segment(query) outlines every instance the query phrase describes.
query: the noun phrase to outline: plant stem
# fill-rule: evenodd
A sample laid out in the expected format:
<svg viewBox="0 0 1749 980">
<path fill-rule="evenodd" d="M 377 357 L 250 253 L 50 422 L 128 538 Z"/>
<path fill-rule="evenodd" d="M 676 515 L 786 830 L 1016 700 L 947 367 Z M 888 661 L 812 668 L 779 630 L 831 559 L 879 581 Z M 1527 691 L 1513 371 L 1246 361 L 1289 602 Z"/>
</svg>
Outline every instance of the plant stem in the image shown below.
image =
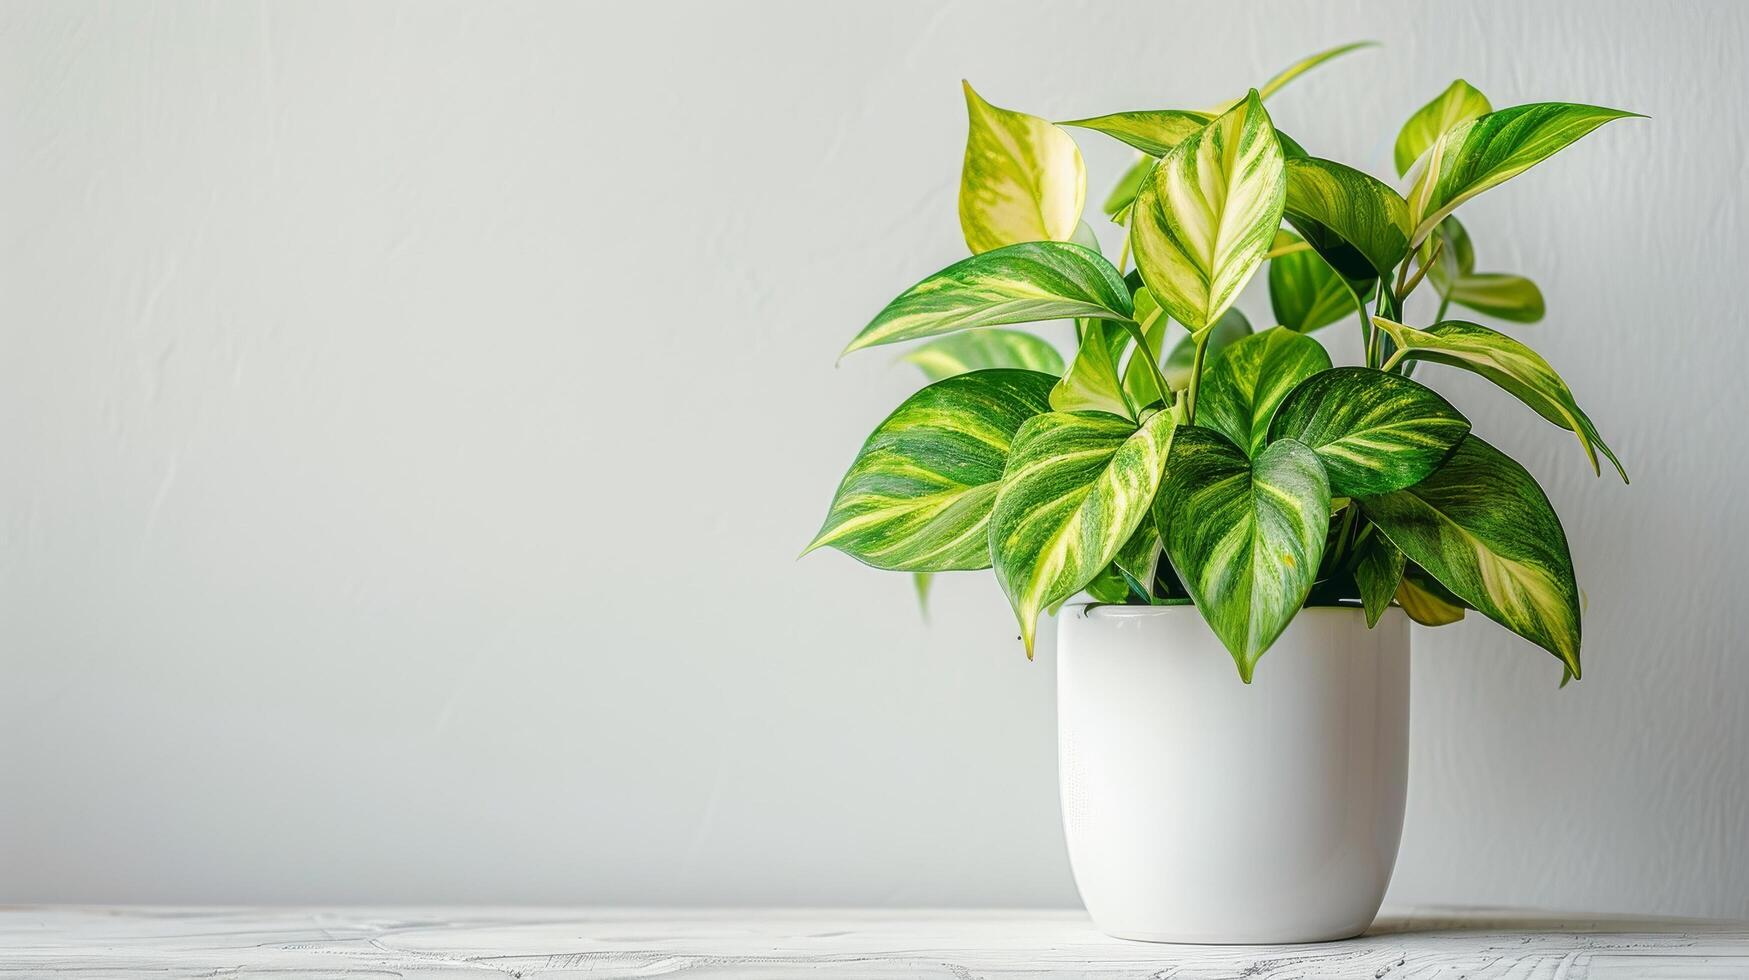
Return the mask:
<svg viewBox="0 0 1749 980">
<path fill-rule="evenodd" d="M 1203 331 L 1194 337 L 1195 349 L 1186 402 L 1186 424 L 1194 424 L 1196 415 L 1198 390 L 1204 365 L 1206 349 L 1211 332 L 1206 326 Z"/>
<path fill-rule="evenodd" d="M 1441 301 L 1434 319 L 1435 324 L 1443 321 L 1446 313 L 1451 303 L 1451 299 L 1449 293 L 1441 297 Z"/>
</svg>

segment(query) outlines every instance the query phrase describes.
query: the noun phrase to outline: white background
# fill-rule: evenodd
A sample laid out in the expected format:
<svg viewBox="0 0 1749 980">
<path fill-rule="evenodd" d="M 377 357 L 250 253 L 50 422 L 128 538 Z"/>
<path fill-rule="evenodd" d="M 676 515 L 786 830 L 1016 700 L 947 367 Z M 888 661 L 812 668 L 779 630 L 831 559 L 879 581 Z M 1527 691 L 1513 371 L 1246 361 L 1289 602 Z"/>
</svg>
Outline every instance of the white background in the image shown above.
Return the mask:
<svg viewBox="0 0 1749 980">
<path fill-rule="evenodd" d="M 1310 149 L 1387 175 L 1400 120 L 1461 73 L 1499 103 L 1569 99 L 1641 110 L 1463 210 L 1484 269 L 1526 272 L 1543 284 L 1551 315 L 1521 332 L 1563 372 L 1635 481 L 1593 478 L 1574 439 L 1488 387 L 1430 370 L 1488 438 L 1528 464 L 1563 514 L 1588 602 L 1585 681 L 1559 692 L 1557 661 L 1481 619 L 1415 636 L 1413 779 L 1394 899 L 1749 916 L 1749 656 L 1744 649 L 1745 183 L 1748 8 L 1732 4 L 1068 4 L 5 3 L 0 23 L 0 900 L 1073 905 L 1055 800 L 1052 640 L 1027 664 L 1002 594 L 987 573 L 944 577 L 925 626 L 904 576 L 872 572 L 833 552 L 795 561 L 862 437 L 919 379 L 880 350 L 833 362 L 846 339 L 902 287 L 963 254 L 953 205 L 964 134 L 962 75 L 994 102 L 1054 118 L 1221 101 L 1306 52 L 1367 36 L 1386 44 L 1328 67 L 1271 101 L 1276 120 Z M 1098 202 L 1129 154 L 1096 134 L 1081 134 Z M 1325 334 L 1341 358 L 1354 347 L 1342 325 Z"/>
</svg>

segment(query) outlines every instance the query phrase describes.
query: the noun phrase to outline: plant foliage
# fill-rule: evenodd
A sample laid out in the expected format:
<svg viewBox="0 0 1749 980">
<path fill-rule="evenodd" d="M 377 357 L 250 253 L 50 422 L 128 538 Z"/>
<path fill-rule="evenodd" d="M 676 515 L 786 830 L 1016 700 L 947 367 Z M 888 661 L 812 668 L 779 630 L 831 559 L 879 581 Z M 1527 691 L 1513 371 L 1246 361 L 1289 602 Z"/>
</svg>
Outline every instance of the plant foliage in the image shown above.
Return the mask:
<svg viewBox="0 0 1749 980">
<path fill-rule="evenodd" d="M 1425 626 L 1457 622 L 1472 608 L 1558 657 L 1565 677 L 1580 676 L 1580 599 L 1565 533 L 1546 496 L 1527 470 L 1472 432 L 1470 418 L 1411 372 L 1425 362 L 1479 375 L 1577 438 L 1594 470 L 1625 471 L 1562 377 L 1529 346 L 1493 327 L 1445 316 L 1452 304 L 1505 323 L 1534 323 L 1546 314 L 1543 293 L 1521 274 L 1476 271 L 1474 244 L 1453 211 L 1627 112 L 1557 101 L 1500 108 L 1461 78 L 1415 110 L 1396 135 L 1392 164 L 1404 187 L 1310 152 L 1278 130 L 1264 100 L 1305 72 L 1367 44 L 1345 45 L 1304 58 L 1243 95 L 1214 104 L 1112 112 L 1059 123 L 992 105 L 965 85 L 969 127 L 959 197 L 959 220 L 971 253 L 903 291 L 855 335 L 844 351 L 919 340 L 904 355 L 929 381 L 872 432 L 846 475 L 809 550 L 830 546 L 875 567 L 915 573 L 920 600 L 934 572 L 992 568 L 1016 615 L 1029 657 L 1039 616 L 1083 592 L 1100 602 L 1195 604 L 1249 683 L 1263 654 L 1305 604 L 1358 606 L 1372 627 L 1392 604 Z M 1139 153 L 1101 207 L 1124 237 L 1113 262 L 1085 221 L 1086 169 L 1070 128 L 1117 139 Z M 1359 329 L 1362 364 L 1335 367 L 1316 331 L 1347 321 Z M 1271 319 L 1255 330 L 1236 302 L 1265 268 Z M 1072 348 L 1015 326 L 1050 321 L 1073 324 Z M 1411 299 L 1425 280 L 1431 313 L 1411 314 Z"/>
</svg>

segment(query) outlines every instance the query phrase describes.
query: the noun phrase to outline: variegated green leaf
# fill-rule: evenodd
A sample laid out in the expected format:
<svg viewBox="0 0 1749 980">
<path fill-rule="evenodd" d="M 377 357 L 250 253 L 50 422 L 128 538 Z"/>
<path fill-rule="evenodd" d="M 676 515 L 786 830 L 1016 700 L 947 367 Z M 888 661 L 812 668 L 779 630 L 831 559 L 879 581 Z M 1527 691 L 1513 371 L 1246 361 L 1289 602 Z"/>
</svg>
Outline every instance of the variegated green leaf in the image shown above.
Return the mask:
<svg viewBox="0 0 1749 980">
<path fill-rule="evenodd" d="M 1002 109 L 985 102 L 966 82 L 964 88 L 970 121 L 959 198 L 959 216 L 967 244 L 974 255 L 1021 242 L 1070 240 L 1082 215 L 1087 177 L 1079 149 L 1068 134 L 1046 120 L 1023 113 Z"/>
<path fill-rule="evenodd" d="M 1162 159 L 1142 186 L 1130 218 L 1130 242 L 1137 266 L 1157 303 L 1194 334 L 1215 322 L 1237 297 L 1268 252 L 1281 217 L 1285 188 L 1283 155 L 1268 116 L 1254 90 L 1245 101 L 1183 141 Z"/>
<path fill-rule="evenodd" d="M 903 355 L 902 359 L 917 366 L 930 382 L 973 371 L 995 368 L 1019 368 L 1060 376 L 1064 370 L 1063 360 L 1054 346 L 1036 335 L 1018 330 L 991 328 L 948 335 L 919 346 Z"/>
<path fill-rule="evenodd" d="M 1351 52 L 1365 48 L 1379 46 L 1377 41 L 1361 41 L 1348 43 L 1327 49 L 1301 59 L 1279 72 L 1264 83 L 1259 92 L 1261 98 L 1266 99 L 1294 80 L 1313 69 L 1331 60 Z"/>
<path fill-rule="evenodd" d="M 1545 314 L 1544 298 L 1535 283 L 1523 276 L 1501 273 L 1473 273 L 1457 277 L 1444 292 L 1453 302 L 1485 314 L 1509 321 L 1529 323 L 1539 321 Z"/>
<path fill-rule="evenodd" d="M 1626 483 L 1628 476 L 1613 451 L 1605 444 L 1563 380 L 1541 356 L 1523 343 L 1487 327 L 1466 321 L 1448 320 L 1423 331 L 1376 316 L 1373 320 L 1387 333 L 1399 349 L 1396 358 L 1410 358 L 1450 365 L 1477 373 L 1514 395 L 1551 422 L 1576 434 L 1596 473 L 1601 473 L 1597 453 L 1606 456 Z"/>
<path fill-rule="evenodd" d="M 1602 107 L 1561 103 L 1535 103 L 1498 110 L 1457 125 L 1436 139 L 1426 154 L 1408 201 L 1412 224 L 1411 246 L 1420 244 L 1444 217 L 1466 200 L 1530 168 L 1609 121 L 1640 114 Z"/>
<path fill-rule="evenodd" d="M 1111 320 L 1094 319 L 1083 321 L 1082 338 L 1076 357 L 1050 395 L 1051 408 L 1056 412 L 1097 411 L 1133 418 L 1134 411 L 1126 399 L 1119 372 L 1119 360 L 1129 337 L 1121 325 Z"/>
<path fill-rule="evenodd" d="M 1381 496 L 1360 498 L 1365 513 L 1398 549 L 1457 596 L 1492 619 L 1555 654 L 1579 677 L 1580 618 L 1579 599 L 1566 537 L 1546 495 L 1522 466 L 1472 434 L 1430 477 L 1408 489 Z"/>
<path fill-rule="evenodd" d="M 1257 661 L 1303 605 L 1322 559 L 1330 513 L 1329 485 L 1317 456 L 1308 448 L 1290 440 L 1277 441 L 1252 458 L 1218 432 L 1193 426 L 1182 428 L 1174 442 L 1156 512 L 1170 561 L 1202 614 L 1235 659 L 1242 679 L 1249 684 Z"/>
<path fill-rule="evenodd" d="M 1271 420 L 1279 404 L 1300 382 L 1332 367 L 1329 355 L 1317 341 L 1280 326 L 1238 340 L 1210 361 L 1201 382 L 1201 393 L 1196 409 L 1196 424 L 1219 431 L 1253 457 L 1263 449 Z"/>
<path fill-rule="evenodd" d="M 1285 213 L 1290 223 L 1337 272 L 1351 280 L 1388 276 L 1408 252 L 1408 206 L 1401 196 L 1389 186 L 1358 170 L 1328 160 L 1309 158 L 1286 161 Z"/>
<path fill-rule="evenodd" d="M 1467 606 L 1430 576 L 1411 564 L 1406 564 L 1394 599 L 1413 621 L 1423 626 L 1436 627 L 1460 621 L 1465 617 Z"/>
<path fill-rule="evenodd" d="M 1017 615 L 1030 658 L 1039 612 L 1083 589 L 1115 556 L 1150 510 L 1175 429 L 1170 412 L 1156 413 L 1140 426 L 1121 417 L 1099 413 L 1046 413 L 1029 420 L 1016 435 L 989 525 L 989 546 L 998 578 Z"/>
<path fill-rule="evenodd" d="M 1405 556 L 1380 532 L 1370 526 L 1356 546 L 1354 577 L 1361 598 L 1369 629 L 1375 626 L 1398 592 L 1405 566 Z"/>
<path fill-rule="evenodd" d="M 847 346 L 844 353 L 878 345 L 919 339 L 973 328 L 1088 316 L 1126 318 L 1133 312 L 1128 288 L 1115 268 L 1100 255 L 1082 246 L 1064 242 L 1032 242 L 1012 245 L 967 258 L 923 280 L 894 299 Z"/>
<path fill-rule="evenodd" d="M 1191 110 L 1143 110 L 1117 113 L 1063 122 L 1058 125 L 1090 129 L 1113 137 L 1153 157 L 1163 156 L 1179 143 L 1202 129 L 1215 118 L 1213 114 Z"/>
<path fill-rule="evenodd" d="M 1253 335 L 1253 328 L 1247 318 L 1236 308 L 1229 308 L 1209 330 L 1206 337 L 1205 363 L 1212 363 L 1230 346 Z M 1195 357 L 1195 338 L 1184 335 L 1166 357 L 1162 368 L 1167 384 L 1177 391 L 1182 391 L 1188 387 Z"/>
<path fill-rule="evenodd" d="M 1325 467 L 1333 493 L 1341 497 L 1386 494 L 1413 485 L 1429 475 L 1470 430 L 1470 422 L 1437 392 L 1408 378 L 1367 367 L 1342 367 L 1318 373 L 1301 382 L 1280 404 L 1269 426 L 1269 440 L 1293 439 L 1315 450 Z"/>
<path fill-rule="evenodd" d="M 1459 78 L 1439 95 L 1415 112 L 1403 126 L 1395 142 L 1394 161 L 1398 175 L 1403 176 L 1440 135 L 1462 123 L 1491 112 L 1493 108 L 1484 94 Z"/>
<path fill-rule="evenodd" d="M 1372 281 L 1359 288 L 1365 292 L 1357 296 L 1355 285 L 1344 279 L 1316 251 L 1306 248 L 1277 255 L 1269 261 L 1268 280 L 1272 311 L 1278 323 L 1298 333 L 1308 333 L 1363 311 L 1362 303 L 1371 295 Z M 1285 238 L 1291 242 L 1300 242 L 1298 235 L 1284 231 L 1277 234 L 1277 250 Z"/>
<path fill-rule="evenodd" d="M 1012 441 L 1025 421 L 1049 410 L 1048 395 L 1057 378 L 1025 370 L 988 370 L 955 376 L 929 385 L 911 396 L 870 435 L 839 487 L 823 527 L 804 553 L 828 545 L 877 568 L 917 571 L 987 568 L 991 564 L 986 529 Z"/>
</svg>

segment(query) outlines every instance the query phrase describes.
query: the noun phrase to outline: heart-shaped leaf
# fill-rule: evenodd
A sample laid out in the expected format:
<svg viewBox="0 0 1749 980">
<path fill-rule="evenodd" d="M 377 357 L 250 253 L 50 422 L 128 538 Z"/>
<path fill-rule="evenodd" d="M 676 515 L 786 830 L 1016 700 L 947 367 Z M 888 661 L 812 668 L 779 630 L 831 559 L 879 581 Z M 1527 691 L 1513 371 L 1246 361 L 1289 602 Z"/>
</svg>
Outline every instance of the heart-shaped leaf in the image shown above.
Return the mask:
<svg viewBox="0 0 1749 980">
<path fill-rule="evenodd" d="M 1439 95 L 1415 112 L 1404 125 L 1397 138 L 1394 150 L 1394 163 L 1399 176 L 1405 175 L 1417 159 L 1444 133 L 1459 124 L 1491 112 L 1493 108 L 1484 94 L 1459 78 Z"/>
<path fill-rule="evenodd" d="M 1405 568 L 1405 556 L 1376 528 L 1369 527 L 1356 546 L 1354 577 L 1360 594 L 1369 629 L 1375 626 L 1398 592 Z"/>
<path fill-rule="evenodd" d="M 828 545 L 880 569 L 935 571 L 984 568 L 991 565 L 986 528 L 1013 440 L 1025 421 L 1049 410 L 1048 393 L 1057 380 L 1051 375 L 1021 370 L 986 370 L 955 376 L 927 386 L 910 397 L 871 433 L 840 485 L 821 530 L 803 553 Z"/>
<path fill-rule="evenodd" d="M 1413 228 L 1411 246 L 1418 245 L 1444 217 L 1466 200 L 1521 173 L 1609 121 L 1640 114 L 1602 107 L 1562 103 L 1535 103 L 1494 111 L 1460 124 L 1440 135 L 1429 149 L 1408 200 Z"/>
<path fill-rule="evenodd" d="M 1202 129 L 1215 118 L 1214 114 L 1191 110 L 1144 110 L 1117 113 L 1063 122 L 1059 125 L 1090 129 L 1111 136 L 1151 156 L 1163 156 L 1186 138 Z"/>
<path fill-rule="evenodd" d="M 1036 335 L 1018 330 L 994 328 L 951 334 L 919 346 L 903 355 L 902 359 L 917 366 L 930 382 L 973 371 L 995 368 L 1017 368 L 1061 376 L 1064 370 L 1063 360 L 1054 346 Z"/>
<path fill-rule="evenodd" d="M 1171 563 L 1202 614 L 1235 659 L 1242 679 L 1249 684 L 1257 661 L 1302 606 L 1313 583 L 1323 553 L 1330 513 L 1329 485 L 1315 452 L 1291 440 L 1276 441 L 1252 459 L 1220 433 L 1196 426 L 1183 428 L 1176 437 L 1155 512 Z"/>
<path fill-rule="evenodd" d="M 1094 319 L 1082 321 L 1082 339 L 1076 357 L 1050 395 L 1051 408 L 1056 412 L 1097 411 L 1128 417 L 1134 417 L 1134 410 L 1126 399 L 1118 367 L 1120 358 L 1129 338 L 1123 326 L 1111 320 Z"/>
<path fill-rule="evenodd" d="M 1137 266 L 1157 303 L 1194 334 L 1213 323 L 1232 303 L 1266 256 L 1280 221 L 1285 191 L 1283 155 L 1268 116 L 1254 90 L 1247 99 L 1174 147 L 1151 172 L 1138 194 L 1130 219 L 1130 239 Z"/>
<path fill-rule="evenodd" d="M 1298 333 L 1309 333 L 1363 310 L 1362 304 L 1370 296 L 1373 285 L 1371 278 L 1359 286 L 1344 279 L 1315 250 L 1302 248 L 1270 258 L 1268 280 L 1272 311 L 1278 323 Z M 1297 235 L 1284 231 L 1278 233 L 1276 247 L 1301 241 Z"/>
<path fill-rule="evenodd" d="M 1397 548 L 1457 596 L 1496 621 L 1559 657 L 1579 677 L 1580 611 L 1570 554 L 1563 530 L 1545 494 L 1522 466 L 1471 434 L 1431 476 L 1408 489 L 1381 496 L 1359 498 L 1364 511 Z"/>
<path fill-rule="evenodd" d="M 1030 658 L 1040 611 L 1077 593 L 1109 564 L 1149 512 L 1175 430 L 1171 412 L 1154 413 L 1141 426 L 1117 416 L 1094 412 L 1052 413 L 1030 418 L 1016 435 L 989 525 L 989 546 L 997 577 L 1017 615 L 1026 649 Z"/>
<path fill-rule="evenodd" d="M 1280 404 L 1269 427 L 1269 440 L 1293 439 L 1315 450 L 1325 467 L 1333 494 L 1340 496 L 1380 495 L 1409 487 L 1429 475 L 1471 429 L 1470 422 L 1437 392 L 1408 378 L 1367 367 L 1340 367 L 1318 373 L 1301 382 Z"/>
<path fill-rule="evenodd" d="M 1069 241 L 1079 223 L 1084 204 L 1086 181 L 1084 164 L 1076 143 L 1067 133 L 1046 120 L 1023 113 L 1002 109 L 985 102 L 968 83 L 964 83 L 969 125 L 959 199 L 959 215 L 966 243 L 974 255 L 1024 241 Z"/>
<path fill-rule="evenodd" d="M 1133 313 L 1129 290 L 1118 271 L 1096 252 L 1068 242 L 1032 242 L 1012 245 L 966 258 L 923 280 L 894 299 L 846 347 L 844 353 L 878 345 L 925 338 L 973 328 L 1079 317 L 1127 318 Z"/>
<path fill-rule="evenodd" d="M 1286 161 L 1285 215 L 1305 239 L 1340 275 L 1353 280 L 1388 276 L 1408 252 L 1408 205 L 1394 189 L 1365 173 L 1329 160 L 1306 158 Z"/>
<path fill-rule="evenodd" d="M 1387 333 L 1399 349 L 1396 356 L 1445 364 L 1478 373 L 1518 398 L 1551 422 L 1576 434 L 1596 473 L 1601 473 L 1597 452 L 1608 458 L 1625 483 L 1628 476 L 1613 451 L 1603 442 L 1590 419 L 1579 408 L 1568 386 L 1542 357 L 1526 345 L 1493 329 L 1467 321 L 1448 320 L 1423 331 L 1378 316 L 1373 319 Z"/>
<path fill-rule="evenodd" d="M 1329 355 L 1317 341 L 1280 326 L 1238 340 L 1215 357 L 1206 368 L 1196 409 L 1196 424 L 1219 431 L 1253 457 L 1263 449 L 1271 420 L 1280 402 L 1302 381 L 1332 367 Z"/>
</svg>

